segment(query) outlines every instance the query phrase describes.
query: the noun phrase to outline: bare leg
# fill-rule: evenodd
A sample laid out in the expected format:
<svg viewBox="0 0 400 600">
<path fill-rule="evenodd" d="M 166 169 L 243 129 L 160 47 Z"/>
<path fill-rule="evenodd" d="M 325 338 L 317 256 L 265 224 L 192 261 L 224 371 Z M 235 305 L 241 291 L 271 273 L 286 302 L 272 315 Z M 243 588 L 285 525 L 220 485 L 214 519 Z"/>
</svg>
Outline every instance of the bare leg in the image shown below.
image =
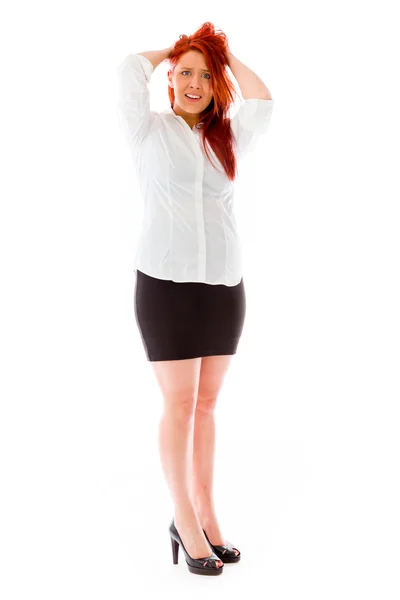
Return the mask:
<svg viewBox="0 0 400 600">
<path fill-rule="evenodd" d="M 215 417 L 215 410 L 218 394 L 222 386 L 225 375 L 232 359 L 232 355 L 203 357 L 197 403 L 195 413 L 193 452 L 192 498 L 201 526 L 206 532 L 211 543 L 215 545 L 225 545 L 226 541 L 223 536 L 218 523 L 214 504 L 213 489 L 216 430 Z M 235 555 L 239 554 L 238 550 L 234 549 Z"/>
<path fill-rule="evenodd" d="M 164 412 L 159 425 L 159 446 L 161 463 L 174 505 L 174 519 L 177 530 L 189 555 L 195 558 L 210 556 L 211 549 L 204 535 L 190 496 L 189 488 L 192 478 L 192 439 L 194 424 L 194 416 L 199 368 L 201 359 L 190 359 L 178 361 L 159 361 L 152 363 L 162 390 L 164 399 Z M 217 566 L 223 566 L 222 561 L 218 561 Z"/>
</svg>

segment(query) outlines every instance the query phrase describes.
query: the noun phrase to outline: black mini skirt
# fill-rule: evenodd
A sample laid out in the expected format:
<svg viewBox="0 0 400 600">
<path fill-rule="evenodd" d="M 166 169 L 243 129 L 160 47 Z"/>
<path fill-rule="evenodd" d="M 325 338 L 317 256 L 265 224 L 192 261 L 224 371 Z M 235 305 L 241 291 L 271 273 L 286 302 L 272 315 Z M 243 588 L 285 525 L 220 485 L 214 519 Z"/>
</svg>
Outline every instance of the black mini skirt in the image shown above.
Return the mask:
<svg viewBox="0 0 400 600">
<path fill-rule="evenodd" d="M 136 269 L 134 300 L 135 316 L 148 361 L 180 360 L 206 356 L 236 354 L 244 323 L 246 311 L 246 299 L 243 278 L 236 286 L 217 285 L 194 282 L 177 282 L 155 278 Z"/>
</svg>

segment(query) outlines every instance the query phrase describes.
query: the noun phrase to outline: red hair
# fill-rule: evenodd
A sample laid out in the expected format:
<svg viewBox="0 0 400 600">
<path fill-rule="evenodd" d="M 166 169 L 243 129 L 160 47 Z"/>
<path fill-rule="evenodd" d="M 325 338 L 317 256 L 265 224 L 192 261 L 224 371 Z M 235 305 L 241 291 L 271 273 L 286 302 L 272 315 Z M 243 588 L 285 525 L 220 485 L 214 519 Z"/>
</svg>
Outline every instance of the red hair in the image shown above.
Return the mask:
<svg viewBox="0 0 400 600">
<path fill-rule="evenodd" d="M 229 48 L 226 35 L 220 30 L 216 33 L 214 25 L 210 22 L 205 22 L 193 35 L 189 36 L 182 34 L 174 46 L 169 58 L 173 72 L 181 56 L 190 50 L 196 50 L 203 53 L 210 73 L 213 87 L 213 98 L 206 110 L 200 114 L 201 120 L 204 124 L 202 130 L 202 140 L 205 153 L 212 164 L 206 145 L 206 139 L 221 163 L 229 179 L 233 181 L 237 173 L 236 157 L 233 148 L 233 135 L 230 125 L 230 119 L 226 116 L 231 103 L 237 95 L 235 88 L 226 70 L 228 63 L 227 53 Z M 172 109 L 174 104 L 175 95 L 172 87 L 168 86 L 168 92 Z"/>
</svg>

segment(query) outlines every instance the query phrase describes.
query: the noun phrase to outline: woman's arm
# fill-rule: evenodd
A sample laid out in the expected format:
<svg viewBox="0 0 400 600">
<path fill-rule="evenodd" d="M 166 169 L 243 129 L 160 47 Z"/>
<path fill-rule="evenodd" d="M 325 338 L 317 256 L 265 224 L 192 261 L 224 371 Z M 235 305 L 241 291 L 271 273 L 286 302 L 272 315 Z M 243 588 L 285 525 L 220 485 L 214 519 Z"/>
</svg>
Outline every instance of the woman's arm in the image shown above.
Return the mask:
<svg viewBox="0 0 400 600">
<path fill-rule="evenodd" d="M 119 118 L 121 125 L 123 131 L 131 148 L 138 148 L 150 130 L 153 116 L 150 110 L 150 99 L 148 85 L 155 67 L 161 62 L 169 57 L 172 47 L 166 49 L 127 55 L 119 65 L 117 69 L 119 81 L 118 108 Z"/>
<path fill-rule="evenodd" d="M 154 69 L 162 62 L 168 59 L 172 50 L 173 46 L 160 50 L 142 52 L 138 54 L 146 57 L 152 64 Z"/>
<path fill-rule="evenodd" d="M 244 100 L 249 99 L 262 99 L 271 100 L 272 98 L 269 90 L 260 78 L 248 67 L 238 59 L 229 51 L 227 54 L 229 67 L 238 83 Z"/>
</svg>

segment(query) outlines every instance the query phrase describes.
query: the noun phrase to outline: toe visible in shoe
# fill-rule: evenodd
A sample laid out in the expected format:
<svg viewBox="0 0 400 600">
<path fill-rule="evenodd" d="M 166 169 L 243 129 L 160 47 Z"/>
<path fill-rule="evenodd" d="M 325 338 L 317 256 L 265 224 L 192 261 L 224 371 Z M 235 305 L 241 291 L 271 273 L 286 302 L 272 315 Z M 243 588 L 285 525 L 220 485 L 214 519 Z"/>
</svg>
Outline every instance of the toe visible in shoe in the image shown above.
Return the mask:
<svg viewBox="0 0 400 600">
<path fill-rule="evenodd" d="M 206 566 L 208 563 L 216 568 L 220 568 L 223 566 L 223 562 L 221 560 L 217 559 L 209 559 L 204 562 L 203 566 Z"/>
</svg>

